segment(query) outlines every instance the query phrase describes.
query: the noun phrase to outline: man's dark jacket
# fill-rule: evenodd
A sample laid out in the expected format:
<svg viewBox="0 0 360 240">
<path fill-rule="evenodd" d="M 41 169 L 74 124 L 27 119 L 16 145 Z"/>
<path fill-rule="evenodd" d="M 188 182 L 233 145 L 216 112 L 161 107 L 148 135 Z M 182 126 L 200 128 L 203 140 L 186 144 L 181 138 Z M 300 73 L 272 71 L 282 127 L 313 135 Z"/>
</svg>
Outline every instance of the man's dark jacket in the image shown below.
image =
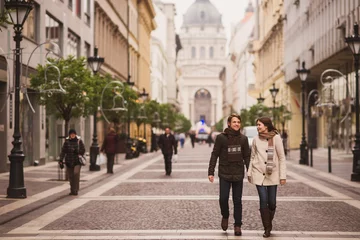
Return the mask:
<svg viewBox="0 0 360 240">
<path fill-rule="evenodd" d="M 166 136 L 166 134 L 161 134 L 158 141 L 158 145 L 161 149 L 163 154 L 166 155 L 173 154 L 174 151 L 174 154 L 177 154 L 177 143 L 174 136 L 175 135 L 169 134 L 169 136 Z"/>
<path fill-rule="evenodd" d="M 245 164 L 248 170 L 250 159 L 250 150 L 247 137 L 241 133 L 237 136 L 235 136 L 235 140 L 239 145 L 235 148 L 238 154 L 232 156 L 236 156 L 236 158 L 232 157 L 229 157 L 229 154 L 232 154 L 234 149 L 232 146 L 228 147 L 229 138 L 233 137 L 224 132 L 220 134 L 216 137 L 215 144 L 211 156 L 209 164 L 208 173 L 209 177 L 210 175 L 214 176 L 215 169 L 218 157 L 219 159 L 219 165 L 218 172 L 219 170 L 218 176 L 223 179 L 229 181 L 241 181 L 244 177 L 244 166 Z"/>
</svg>

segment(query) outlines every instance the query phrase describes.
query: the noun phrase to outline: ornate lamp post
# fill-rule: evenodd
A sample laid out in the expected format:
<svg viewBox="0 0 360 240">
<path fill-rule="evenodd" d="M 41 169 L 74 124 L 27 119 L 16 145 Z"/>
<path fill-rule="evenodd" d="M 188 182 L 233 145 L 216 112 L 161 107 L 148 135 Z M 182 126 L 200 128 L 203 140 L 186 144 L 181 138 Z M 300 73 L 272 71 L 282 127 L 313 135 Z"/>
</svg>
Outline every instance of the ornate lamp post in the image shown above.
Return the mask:
<svg viewBox="0 0 360 240">
<path fill-rule="evenodd" d="M 126 152 L 125 159 L 132 159 L 133 157 L 133 153 L 132 155 L 131 149 L 132 141 L 130 137 L 130 131 L 131 113 L 129 108 L 128 112 L 127 121 L 127 135 Z M 132 76 L 128 75 L 128 78 L 126 82 L 124 83 L 130 87 L 134 86 L 134 82 L 131 82 L 131 77 Z"/>
<path fill-rule="evenodd" d="M 263 103 L 265 99 L 261 96 L 261 93 L 259 93 L 259 97 L 257 99 L 258 104 L 259 104 Z"/>
<path fill-rule="evenodd" d="M 300 79 L 301 79 L 302 99 L 302 138 L 300 146 L 300 159 L 299 163 L 301 164 L 308 165 L 308 153 L 307 144 L 305 136 L 305 82 L 309 73 L 310 73 L 310 70 L 306 69 L 305 66 L 305 62 L 302 62 L 302 69 L 297 69 L 296 71 L 298 74 Z"/>
<path fill-rule="evenodd" d="M 147 99 L 149 95 L 148 92 L 147 94 L 145 88 L 143 88 L 143 91 L 140 95 L 143 101 L 143 105 Z M 146 122 L 144 119 L 144 135 L 143 137 L 146 141 Z"/>
<path fill-rule="evenodd" d="M 359 25 L 356 22 L 353 27 L 354 33 L 353 35 L 346 38 L 345 37 L 345 41 L 351 49 L 354 57 L 355 78 L 356 86 L 355 112 L 356 122 L 355 145 L 353 149 L 353 167 L 351 177 L 351 181 L 360 181 L 360 140 L 359 111 L 359 75 L 358 73 L 359 69 L 360 47 Z"/>
<path fill-rule="evenodd" d="M 97 140 L 97 108 L 94 112 L 93 117 L 93 140 L 92 144 L 90 148 L 90 165 L 89 170 L 92 171 L 98 171 L 100 170 L 100 166 L 96 164 L 96 160 L 99 153 L 99 148 Z M 100 69 L 102 64 L 104 63 L 104 58 L 98 56 L 98 49 L 96 46 L 94 49 L 94 56 L 90 57 L 87 58 L 88 63 L 92 70 L 94 75 L 96 75 Z"/>
<path fill-rule="evenodd" d="M 276 96 L 279 91 L 279 90 L 280 89 L 275 87 L 275 83 L 273 83 L 273 85 L 271 89 L 269 89 L 270 92 L 273 99 L 273 120 L 275 123 L 275 104 Z"/>
<path fill-rule="evenodd" d="M 22 52 L 20 47 L 20 43 L 22 40 L 22 33 L 23 25 L 27 18 L 33 7 L 32 1 L 22 0 L 24 1 L 12 0 L 5 0 L 5 8 L 8 10 L 10 18 L 13 24 L 14 34 L 15 32 L 14 40 L 16 44 L 16 47 L 14 52 L 15 56 L 15 107 L 14 117 L 15 116 L 13 140 L 13 148 L 9 157 L 10 164 L 9 185 L 7 189 L 7 198 L 27 198 L 24 182 L 23 163 L 25 156 L 23 152 L 21 147 L 22 143 L 19 125 L 20 115 L 19 105 L 20 103 L 20 78 L 21 66 L 20 59 Z"/>
</svg>

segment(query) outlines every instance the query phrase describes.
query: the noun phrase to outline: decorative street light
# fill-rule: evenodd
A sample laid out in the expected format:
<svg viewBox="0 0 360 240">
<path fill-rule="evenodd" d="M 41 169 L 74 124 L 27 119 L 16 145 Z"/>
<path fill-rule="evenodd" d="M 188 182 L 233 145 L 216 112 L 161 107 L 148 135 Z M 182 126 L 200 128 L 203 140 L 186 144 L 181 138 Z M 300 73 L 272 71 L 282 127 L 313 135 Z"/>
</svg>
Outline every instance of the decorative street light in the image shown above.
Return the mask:
<svg viewBox="0 0 360 240">
<path fill-rule="evenodd" d="M 257 99 L 258 104 L 259 104 L 263 103 L 265 99 L 261 96 L 261 93 L 259 93 L 259 97 Z"/>
<path fill-rule="evenodd" d="M 269 90 L 273 99 L 273 120 L 275 123 L 275 104 L 276 96 L 279 91 L 279 90 L 280 89 L 275 87 L 275 83 L 273 83 L 273 87 L 270 89 Z"/>
<path fill-rule="evenodd" d="M 143 87 L 143 91 L 140 95 L 143 101 L 143 104 L 145 104 L 145 102 L 147 99 L 149 95 L 149 93 L 146 93 L 145 87 L 144 89 Z M 146 141 L 146 122 L 144 119 L 144 135 L 143 137 Z"/>
<path fill-rule="evenodd" d="M 98 171 L 100 170 L 100 166 L 96 164 L 96 160 L 99 153 L 99 148 L 97 140 L 97 109 L 95 109 L 93 117 L 93 140 L 92 144 L 90 148 L 90 165 L 89 170 L 92 171 Z M 100 69 L 102 64 L 104 63 L 104 58 L 98 56 L 98 49 L 96 46 L 94 49 L 94 56 L 92 57 L 88 57 L 87 61 L 92 70 L 94 75 L 96 75 Z"/>
<path fill-rule="evenodd" d="M 130 137 L 130 123 L 132 118 L 131 113 L 129 108 L 128 112 L 127 121 L 127 135 L 126 152 L 125 159 L 132 159 L 133 157 L 133 155 L 131 151 L 132 141 Z M 131 82 L 131 77 L 132 76 L 128 75 L 128 78 L 125 84 L 130 87 L 134 86 L 135 83 L 133 82 Z"/>
<path fill-rule="evenodd" d="M 345 37 L 345 42 L 348 44 L 352 51 L 354 58 L 355 77 L 356 87 L 355 112 L 356 122 L 355 145 L 353 149 L 353 167 L 351 177 L 351 181 L 360 181 L 360 134 L 359 111 L 359 75 L 358 73 L 359 69 L 360 47 L 359 25 L 356 22 L 353 27 L 354 33 L 353 35 L 346 38 Z"/>
<path fill-rule="evenodd" d="M 297 69 L 296 71 L 298 74 L 301 80 L 302 98 L 302 138 L 300 146 L 300 159 L 299 163 L 301 164 L 308 165 L 308 153 L 307 144 L 305 136 L 305 82 L 307 78 L 308 74 L 310 74 L 310 70 L 306 69 L 305 66 L 305 62 L 302 62 L 302 69 Z"/>
<path fill-rule="evenodd" d="M 149 94 L 147 93 L 146 92 L 145 88 L 143 88 L 143 92 L 138 95 L 142 98 L 142 103 L 143 103 L 141 107 L 140 106 L 140 111 L 138 116 L 137 118 L 141 120 L 143 120 L 144 128 L 143 139 L 144 143 L 143 150 L 142 148 L 143 153 L 147 153 L 147 149 L 146 132 L 146 121 L 147 117 L 145 111 L 145 102 L 147 99 Z"/>
<path fill-rule="evenodd" d="M 16 0 L 5 0 L 5 7 L 9 13 L 10 18 L 13 24 L 14 34 L 15 32 L 14 40 L 16 44 L 15 51 L 14 50 L 15 58 L 15 116 L 13 140 L 13 148 L 10 155 L 8 157 L 10 162 L 10 166 L 9 185 L 7 189 L 7 198 L 27 198 L 26 191 L 24 184 L 23 162 L 25 157 L 21 147 L 22 143 L 19 125 L 20 113 L 19 109 L 20 97 L 20 76 L 21 68 L 20 59 L 22 52 L 20 47 L 20 43 L 22 40 L 22 33 L 23 25 L 27 18 L 33 7 L 32 1 L 28 0 L 24 0 L 20 1 Z"/>
</svg>

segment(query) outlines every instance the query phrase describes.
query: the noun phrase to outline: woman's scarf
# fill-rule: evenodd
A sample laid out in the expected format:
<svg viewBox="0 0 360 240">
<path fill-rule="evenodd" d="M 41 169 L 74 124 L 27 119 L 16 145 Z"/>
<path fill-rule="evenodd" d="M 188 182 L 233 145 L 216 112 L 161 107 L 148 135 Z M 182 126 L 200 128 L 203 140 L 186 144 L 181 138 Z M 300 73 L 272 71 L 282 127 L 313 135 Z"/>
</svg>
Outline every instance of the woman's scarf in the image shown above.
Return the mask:
<svg viewBox="0 0 360 240">
<path fill-rule="evenodd" d="M 272 172 L 273 168 L 275 165 L 273 160 L 274 156 L 274 146 L 273 137 L 279 133 L 275 130 L 272 131 L 264 133 L 259 133 L 259 137 L 262 139 L 266 139 L 268 141 L 267 158 L 266 169 L 266 173 L 270 175 Z"/>
</svg>

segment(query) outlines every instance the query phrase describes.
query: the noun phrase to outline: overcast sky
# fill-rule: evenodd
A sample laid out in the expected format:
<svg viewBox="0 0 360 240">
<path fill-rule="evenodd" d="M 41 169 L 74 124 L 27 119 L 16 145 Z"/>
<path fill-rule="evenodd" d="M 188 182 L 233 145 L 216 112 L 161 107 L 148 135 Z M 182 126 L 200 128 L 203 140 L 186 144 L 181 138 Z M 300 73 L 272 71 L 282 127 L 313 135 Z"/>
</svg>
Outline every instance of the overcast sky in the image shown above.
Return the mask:
<svg viewBox="0 0 360 240">
<path fill-rule="evenodd" d="M 210 0 L 212 3 L 219 11 L 222 15 L 222 21 L 226 29 L 228 39 L 230 36 L 231 23 L 237 23 L 243 18 L 246 7 L 248 6 L 249 0 Z M 177 14 L 175 22 L 177 31 L 178 33 L 183 21 L 183 16 L 186 12 L 189 7 L 196 1 L 194 0 L 161 0 L 164 2 L 168 2 L 176 4 L 176 12 Z M 254 0 L 252 4 L 254 5 Z"/>
</svg>

